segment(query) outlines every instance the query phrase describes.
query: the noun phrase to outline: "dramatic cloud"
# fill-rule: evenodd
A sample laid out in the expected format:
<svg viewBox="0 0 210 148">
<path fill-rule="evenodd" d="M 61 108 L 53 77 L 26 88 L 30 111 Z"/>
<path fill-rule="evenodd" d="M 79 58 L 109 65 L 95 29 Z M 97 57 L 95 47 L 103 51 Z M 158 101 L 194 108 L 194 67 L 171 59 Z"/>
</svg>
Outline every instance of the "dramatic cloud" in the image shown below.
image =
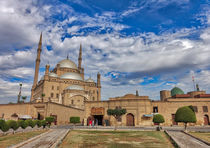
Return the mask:
<svg viewBox="0 0 210 148">
<path fill-rule="evenodd" d="M 192 75 L 194 75 L 201 88 L 210 92 L 209 82 L 210 74 L 210 32 L 209 21 L 210 23 L 209 7 L 205 4 L 201 7 L 191 8 L 190 1 L 168 1 L 164 0 L 142 1 L 126 1 L 120 6 L 115 3 L 108 5 L 104 0 L 104 6 L 96 2 L 76 1 L 70 1 L 66 3 L 57 0 L 43 2 L 38 0 L 4 0 L 0 2 L 0 49 L 1 53 L 0 58 L 0 103 L 15 102 L 18 94 L 19 83 L 23 81 L 23 94 L 30 97 L 30 91 L 33 79 L 36 53 L 40 33 L 43 32 L 43 46 L 40 69 L 39 80 L 43 74 L 48 62 L 53 69 L 59 61 L 65 58 L 68 54 L 70 59 L 77 63 L 79 47 L 82 43 L 83 51 L 83 63 L 87 79 L 90 75 L 95 81 L 98 70 L 102 75 L 102 98 L 106 99 L 110 97 L 119 96 L 139 90 L 141 95 L 149 95 L 151 99 L 159 99 L 159 91 L 163 89 L 170 89 L 175 86 L 179 86 L 185 91 L 190 91 L 194 89 L 192 83 Z M 172 6 L 180 16 L 171 11 Z"/>
</svg>

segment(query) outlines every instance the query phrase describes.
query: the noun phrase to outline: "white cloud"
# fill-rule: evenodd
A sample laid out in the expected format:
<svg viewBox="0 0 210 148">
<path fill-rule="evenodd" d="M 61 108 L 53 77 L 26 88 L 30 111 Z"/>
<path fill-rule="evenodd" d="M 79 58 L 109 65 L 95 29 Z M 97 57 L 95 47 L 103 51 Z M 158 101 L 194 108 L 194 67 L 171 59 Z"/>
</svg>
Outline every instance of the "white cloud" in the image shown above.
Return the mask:
<svg viewBox="0 0 210 148">
<path fill-rule="evenodd" d="M 1 83 L 0 88 L 1 94 L 0 98 L 8 98 L 8 100 L 12 100 L 12 98 L 16 98 L 18 91 L 18 82 L 13 82 L 5 79 L 8 77 L 23 78 L 31 79 L 24 83 L 24 91 L 25 95 L 30 95 L 31 84 L 33 79 L 37 45 L 41 29 L 43 32 L 43 47 L 41 61 L 41 69 L 49 62 L 52 68 L 61 60 L 65 58 L 68 53 L 71 59 L 77 63 L 79 46 L 82 42 L 83 50 L 83 64 L 86 75 L 92 75 L 92 78 L 96 80 L 96 75 L 99 70 L 102 74 L 102 98 L 107 99 L 108 97 L 121 96 L 127 93 L 135 92 L 136 88 L 140 90 L 140 94 L 145 95 L 150 95 L 151 98 L 158 98 L 160 89 L 169 89 L 174 86 L 174 83 L 164 83 L 170 79 L 175 82 L 179 86 L 186 90 L 192 90 L 190 86 L 190 76 L 184 74 L 191 70 L 201 69 L 200 73 L 196 74 L 196 78 L 203 89 L 210 90 L 208 85 L 209 73 L 210 51 L 210 28 L 197 30 L 196 28 L 185 28 L 177 30 L 173 33 L 169 32 L 165 32 L 160 35 L 152 33 L 145 33 L 128 36 L 123 36 L 118 32 L 130 26 L 114 22 L 115 18 L 119 15 L 111 11 L 102 13 L 101 15 L 97 14 L 93 17 L 83 14 L 78 14 L 70 7 L 63 5 L 61 10 L 60 5 L 56 6 L 45 5 L 42 9 L 32 5 L 32 1 L 0 1 L 1 10 L 0 17 L 0 31 L 2 35 L 0 38 L 0 51 L 5 54 L 0 56 L 0 81 Z M 92 32 L 84 36 L 75 36 L 61 40 L 65 33 L 78 33 L 78 30 L 97 27 L 96 32 Z M 137 85 L 143 81 L 142 77 L 146 76 L 150 77 L 161 74 L 160 82 L 153 83 L 143 86 Z M 55 24 L 52 20 L 48 21 L 44 20 L 57 13 L 66 15 L 68 11 L 70 15 L 64 20 L 56 20 Z M 192 33 L 200 33 L 200 40 L 191 40 L 186 38 Z M 98 34 L 102 29 L 112 28 L 114 31 L 104 34 Z M 140 11 L 136 9 L 124 11 L 124 15 L 129 15 Z M 117 77 L 115 82 L 110 76 L 105 76 L 109 71 Z M 82 24 L 76 26 L 66 27 L 70 24 L 74 23 L 79 20 Z M 19 48 L 29 46 L 30 48 L 22 50 L 13 50 L 13 47 Z M 48 51 L 44 45 L 52 45 L 52 50 Z M 44 73 L 40 72 L 39 78 Z M 68 10 L 63 14 L 62 10 Z M 40 28 L 40 24 L 45 26 Z M 172 79 L 175 76 L 177 80 Z M 1 102 L 7 101 L 4 99 Z"/>
</svg>

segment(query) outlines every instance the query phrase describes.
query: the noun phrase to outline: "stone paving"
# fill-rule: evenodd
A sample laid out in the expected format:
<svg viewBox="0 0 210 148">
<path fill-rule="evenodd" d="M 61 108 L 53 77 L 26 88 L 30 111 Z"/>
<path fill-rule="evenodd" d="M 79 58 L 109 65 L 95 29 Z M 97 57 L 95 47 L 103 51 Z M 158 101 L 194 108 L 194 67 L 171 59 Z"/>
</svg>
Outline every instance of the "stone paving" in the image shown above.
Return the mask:
<svg viewBox="0 0 210 148">
<path fill-rule="evenodd" d="M 181 148 L 210 148 L 210 146 L 209 146 L 202 142 L 182 132 L 178 131 L 167 131 L 168 133 Z"/>
<path fill-rule="evenodd" d="M 55 129 L 53 129 L 49 132 L 45 133 L 40 136 L 37 136 L 38 138 L 35 137 L 33 140 L 30 139 L 24 143 L 21 143 L 13 147 L 14 148 L 49 148 L 56 147 L 56 143 L 59 143 L 57 142 L 63 138 L 61 137 L 63 137 L 67 134 L 69 130 L 64 128 L 60 129 L 61 128 L 57 129 L 59 128 Z"/>
</svg>

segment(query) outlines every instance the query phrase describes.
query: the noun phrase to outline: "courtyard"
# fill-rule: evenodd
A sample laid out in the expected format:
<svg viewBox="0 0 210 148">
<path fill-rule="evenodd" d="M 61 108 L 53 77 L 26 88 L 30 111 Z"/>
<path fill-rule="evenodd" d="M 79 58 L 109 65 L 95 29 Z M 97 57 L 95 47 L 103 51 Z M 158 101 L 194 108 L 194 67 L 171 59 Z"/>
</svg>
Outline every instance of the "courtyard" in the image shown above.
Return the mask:
<svg viewBox="0 0 210 148">
<path fill-rule="evenodd" d="M 2 148 L 6 148 L 17 144 L 27 140 L 31 138 L 41 134 L 47 131 L 48 130 L 41 130 L 39 131 L 26 132 L 22 133 L 10 134 L 8 135 L 0 136 L 0 147 Z"/>
<path fill-rule="evenodd" d="M 164 132 L 150 131 L 97 131 L 77 130 L 72 130 L 74 131 L 70 131 L 64 139 L 62 143 L 59 147 L 60 148 L 66 148 L 70 147 L 79 148 L 87 147 L 96 148 L 136 148 L 143 147 L 141 148 L 152 147 L 157 147 L 161 148 L 163 147 L 168 148 L 172 148 L 173 146 L 170 141 L 169 139 Z"/>
</svg>

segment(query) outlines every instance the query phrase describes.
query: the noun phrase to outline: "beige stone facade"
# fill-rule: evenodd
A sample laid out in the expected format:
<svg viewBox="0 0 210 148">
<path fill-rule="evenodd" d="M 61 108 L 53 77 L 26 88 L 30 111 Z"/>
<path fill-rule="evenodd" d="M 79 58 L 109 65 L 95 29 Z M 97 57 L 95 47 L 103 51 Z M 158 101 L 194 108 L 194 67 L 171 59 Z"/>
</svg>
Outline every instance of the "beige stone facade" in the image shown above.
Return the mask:
<svg viewBox="0 0 210 148">
<path fill-rule="evenodd" d="M 0 104 L 0 114 L 1 118 L 7 120 L 11 119 L 18 120 L 21 116 L 25 116 L 26 115 L 32 117 L 32 119 L 43 119 L 46 117 L 50 116 L 54 116 L 56 120 L 56 123 L 54 123 L 59 125 L 64 124 L 68 124 L 69 122 L 69 118 L 72 116 L 79 116 L 81 120 L 82 119 L 84 118 L 84 110 L 67 106 L 51 102 L 47 102 L 43 103 L 29 103 L 11 104 Z M 14 114 L 18 115 L 17 118 L 14 118 L 13 116 Z"/>
<path fill-rule="evenodd" d="M 162 98 L 162 101 L 156 101 L 150 100 L 148 96 L 138 96 L 130 94 L 121 97 L 111 98 L 107 101 L 85 102 L 85 120 L 88 121 L 84 123 L 87 124 L 89 119 L 94 120 L 103 120 L 99 121 L 101 125 L 105 125 L 108 121 L 110 125 L 115 125 L 116 121 L 114 118 L 107 115 L 107 109 L 115 109 L 116 107 L 120 107 L 126 109 L 127 113 L 122 116 L 121 120 L 118 124 L 125 126 L 151 126 L 155 124 L 152 121 L 154 114 L 162 114 L 165 119 L 165 123 L 162 125 L 169 126 L 178 125 L 174 120 L 176 111 L 179 107 L 188 106 L 192 105 L 194 109 L 196 114 L 197 120 L 196 124 L 190 124 L 193 125 L 209 125 L 210 107 L 210 95 L 203 92 L 205 91 L 194 91 L 187 94 L 194 94 L 193 96 L 191 95 L 187 98 L 181 98 L 177 96 L 175 97 L 170 96 L 170 91 L 164 91 L 167 93 L 163 95 L 161 90 L 160 94 L 167 97 Z M 200 97 L 199 98 L 200 94 L 207 96 Z M 93 111 L 97 109 L 99 111 Z"/>
<path fill-rule="evenodd" d="M 78 61 L 78 66 L 72 61 L 68 58 L 61 61 L 50 71 L 50 65 L 48 64 L 46 65 L 45 74 L 37 83 L 38 77 L 38 72 L 40 72 L 36 69 L 39 68 L 41 52 L 42 36 L 41 34 L 39 45 L 37 51 L 37 56 L 35 69 L 34 82 L 31 93 L 31 102 L 54 102 L 60 104 L 77 108 L 84 109 L 84 101 L 100 101 L 101 99 L 101 92 L 100 75 L 98 72 L 97 77 L 97 83 L 92 79 L 90 78 L 86 80 L 84 78 L 84 68 L 81 67 L 82 63 L 82 46 L 80 45 Z"/>
</svg>

